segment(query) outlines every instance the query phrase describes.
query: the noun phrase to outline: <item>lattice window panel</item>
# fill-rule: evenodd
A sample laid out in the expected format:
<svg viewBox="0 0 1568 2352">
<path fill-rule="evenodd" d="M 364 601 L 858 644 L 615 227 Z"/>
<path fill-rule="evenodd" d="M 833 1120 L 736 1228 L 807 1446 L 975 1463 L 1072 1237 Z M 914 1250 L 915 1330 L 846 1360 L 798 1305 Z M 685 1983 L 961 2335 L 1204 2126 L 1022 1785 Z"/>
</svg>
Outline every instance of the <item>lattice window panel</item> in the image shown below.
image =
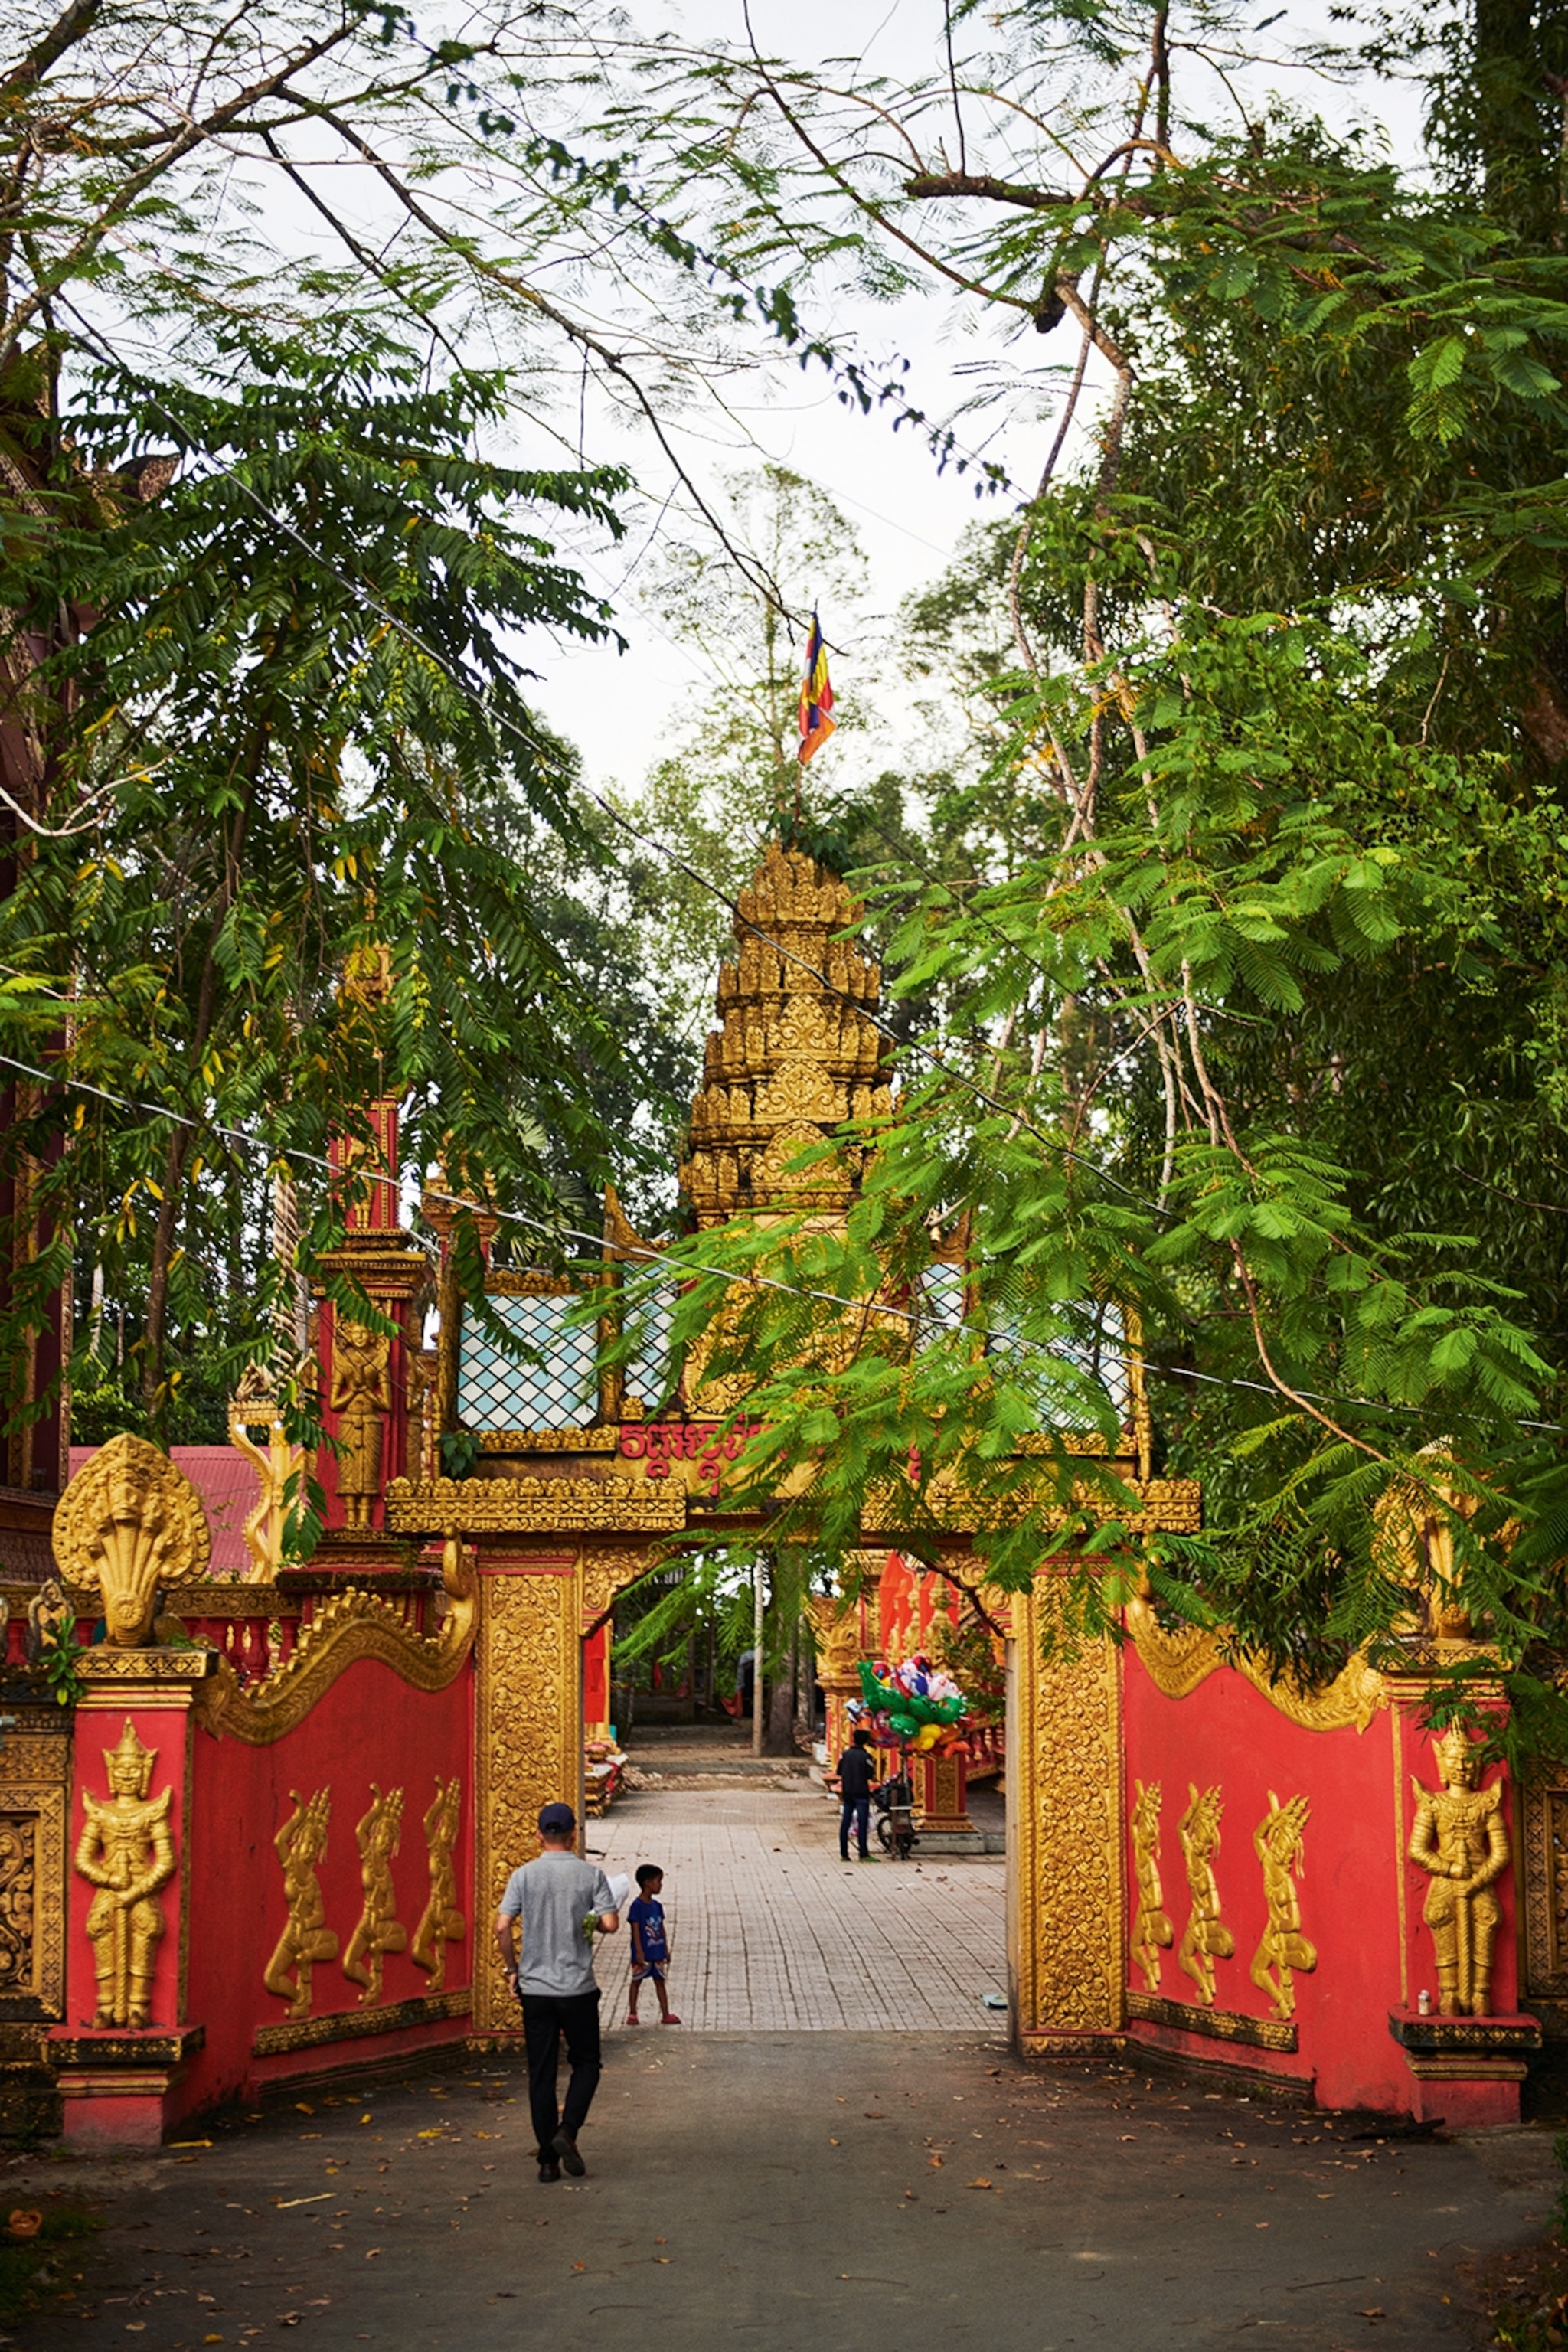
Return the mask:
<svg viewBox="0 0 1568 2352">
<path fill-rule="evenodd" d="M 653 1414 L 664 1404 L 675 1385 L 669 1349 L 669 1336 L 675 1304 L 674 1289 L 662 1289 L 641 1300 L 635 1311 L 627 1307 L 626 1328 L 636 1342 L 624 1371 L 624 1395 L 639 1398 L 647 1412 Z"/>
<path fill-rule="evenodd" d="M 939 1263 L 926 1266 L 921 1277 L 920 1310 L 928 1329 L 953 1331 L 965 1320 L 967 1270 L 961 1265 Z"/>
<path fill-rule="evenodd" d="M 565 1318 L 574 1301 L 563 1295 L 522 1296 L 497 1295 L 488 1302 L 498 1318 L 538 1355 L 538 1362 L 520 1361 L 505 1352 L 465 1310 L 459 1357 L 457 1412 L 464 1426 L 473 1431 L 588 1427 L 598 1420 L 596 1330 L 593 1322 L 569 1327 Z"/>
</svg>

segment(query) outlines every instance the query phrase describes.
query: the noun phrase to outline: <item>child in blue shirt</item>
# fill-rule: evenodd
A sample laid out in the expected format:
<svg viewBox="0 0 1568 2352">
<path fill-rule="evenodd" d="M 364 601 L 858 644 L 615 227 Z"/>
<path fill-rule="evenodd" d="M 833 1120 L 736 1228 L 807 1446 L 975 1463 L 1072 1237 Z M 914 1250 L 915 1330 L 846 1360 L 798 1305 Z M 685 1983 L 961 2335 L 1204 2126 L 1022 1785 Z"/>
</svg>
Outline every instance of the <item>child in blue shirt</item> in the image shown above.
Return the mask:
<svg viewBox="0 0 1568 2352">
<path fill-rule="evenodd" d="M 638 2025 L 638 2000 L 643 1980 L 653 1979 L 663 2025 L 679 2025 L 682 2021 L 669 2008 L 664 1978 L 669 1957 L 664 1911 L 658 1899 L 664 1874 L 657 1865 L 643 1864 L 636 1872 L 638 1894 L 628 1908 L 631 1945 L 631 1976 L 627 2025 Z"/>
</svg>

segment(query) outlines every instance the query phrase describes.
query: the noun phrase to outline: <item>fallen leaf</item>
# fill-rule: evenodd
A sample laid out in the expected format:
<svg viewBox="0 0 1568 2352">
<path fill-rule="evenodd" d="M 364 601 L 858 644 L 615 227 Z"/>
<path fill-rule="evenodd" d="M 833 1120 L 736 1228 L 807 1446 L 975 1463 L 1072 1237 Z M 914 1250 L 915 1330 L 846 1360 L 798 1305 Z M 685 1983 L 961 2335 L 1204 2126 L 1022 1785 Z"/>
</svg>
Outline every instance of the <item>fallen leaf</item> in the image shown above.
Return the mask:
<svg viewBox="0 0 1568 2352">
<path fill-rule="evenodd" d="M 312 2195 L 286 2200 L 275 2198 L 271 2200 L 279 2210 L 289 2210 L 295 2207 L 320 2201 L 329 2201 L 333 2192 L 322 2191 Z"/>
<path fill-rule="evenodd" d="M 382 2250 L 378 2248 L 367 2250 L 365 2259 L 374 2259 L 381 2253 Z"/>
<path fill-rule="evenodd" d="M 989 2179 L 981 2177 L 971 2182 L 968 2186 L 973 2189 L 989 2189 L 994 2186 Z"/>
<path fill-rule="evenodd" d="M 428 2140 L 439 2138 L 444 2136 L 442 2126 L 419 2130 L 416 2136 L 418 2139 Z"/>
<path fill-rule="evenodd" d="M 1122 2135 L 1119 2137 L 1121 2144 L 1128 2144 L 1135 2141 L 1136 2135 Z"/>
<path fill-rule="evenodd" d="M 672 2259 L 667 2256 L 658 2256 L 653 2258 L 656 2263 L 664 2265 L 669 2264 Z"/>
<path fill-rule="evenodd" d="M 11 2235 L 19 2239 L 31 2239 L 37 2237 L 41 2228 L 42 2211 L 16 2209 L 9 2214 L 8 2229 Z"/>
<path fill-rule="evenodd" d="M 877 2120 L 885 2119 L 885 2111 L 865 2111 L 865 2119 Z"/>
<path fill-rule="evenodd" d="M 587 2266 L 585 2262 L 579 2261 L 574 2263 L 572 2266 L 574 2273 L 581 2273 L 585 2272 Z"/>
<path fill-rule="evenodd" d="M 835 2137 L 830 2137 L 829 2145 L 833 2147 L 839 2147 L 840 2141 Z"/>
<path fill-rule="evenodd" d="M 371 2114 L 368 2113 L 362 2116 L 359 2120 L 361 2126 L 367 2126 L 372 2122 L 373 2118 Z"/>
<path fill-rule="evenodd" d="M 209 2138 L 166 2144 L 174 2149 L 188 2148 L 209 2148 L 213 2144 Z"/>
<path fill-rule="evenodd" d="M 224 2343 L 224 2338 L 221 2334 L 214 2333 L 209 2333 L 203 2337 L 204 2345 L 213 2345 Z"/>
<path fill-rule="evenodd" d="M 301 2315 L 297 2312 L 291 2312 L 279 2315 L 278 2322 L 279 2326 L 287 2327 L 299 2326 L 301 2322 Z"/>
<path fill-rule="evenodd" d="M 316 2111 L 314 2106 L 307 2103 L 301 2102 L 296 2102 L 296 2111 L 307 2115 L 313 2115 Z"/>
<path fill-rule="evenodd" d="M 1384 2308 L 1379 2305 L 1360 2310 L 1357 2315 L 1371 2319 L 1382 2318 L 1384 2315 Z"/>
</svg>

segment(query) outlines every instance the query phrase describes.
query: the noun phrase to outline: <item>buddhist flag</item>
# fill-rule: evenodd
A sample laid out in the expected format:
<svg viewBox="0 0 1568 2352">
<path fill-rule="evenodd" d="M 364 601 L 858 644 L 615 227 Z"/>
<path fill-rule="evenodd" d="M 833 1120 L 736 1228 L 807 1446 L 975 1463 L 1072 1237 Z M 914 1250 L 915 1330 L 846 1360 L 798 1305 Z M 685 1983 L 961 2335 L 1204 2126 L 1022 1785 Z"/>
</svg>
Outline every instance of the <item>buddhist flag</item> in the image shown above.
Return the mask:
<svg viewBox="0 0 1568 2352">
<path fill-rule="evenodd" d="M 837 723 L 831 716 L 834 696 L 829 677 L 826 654 L 817 614 L 814 612 L 799 704 L 799 729 L 801 739 L 798 759 L 802 768 L 808 763 L 814 753 L 836 730 Z"/>
</svg>

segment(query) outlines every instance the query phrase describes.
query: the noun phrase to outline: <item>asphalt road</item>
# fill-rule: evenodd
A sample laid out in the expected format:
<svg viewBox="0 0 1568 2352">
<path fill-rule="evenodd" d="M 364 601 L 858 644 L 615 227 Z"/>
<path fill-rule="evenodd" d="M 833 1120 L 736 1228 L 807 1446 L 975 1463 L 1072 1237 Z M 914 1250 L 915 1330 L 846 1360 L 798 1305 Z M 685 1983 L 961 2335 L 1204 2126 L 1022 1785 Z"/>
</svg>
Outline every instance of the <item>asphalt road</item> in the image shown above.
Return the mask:
<svg viewBox="0 0 1568 2352">
<path fill-rule="evenodd" d="M 113 2162 L 10 2165 L 0 2198 L 97 2201 L 109 2223 L 87 2253 L 72 2305 L 11 2335 L 28 2352 L 125 2344 L 145 2352 L 289 2340 L 310 2349 L 551 2347 L 552 2352 L 700 2352 L 742 2343 L 766 2352 L 858 2352 L 880 2343 L 954 2352 L 1157 2352 L 1249 2340 L 1292 2347 L 1438 2348 L 1470 2343 L 1456 2275 L 1463 2264 L 1537 2235 L 1549 2201 L 1550 2136 L 1516 2133 L 1470 2144 L 1354 2140 L 1347 2126 L 1124 2073 L 1020 2070 L 996 2044 L 949 2035 L 701 2034 L 651 2028 L 619 2038 L 583 2144 L 589 2177 L 540 2185 L 519 2080 L 499 2062 L 210 2128 L 213 2145 Z"/>
</svg>

